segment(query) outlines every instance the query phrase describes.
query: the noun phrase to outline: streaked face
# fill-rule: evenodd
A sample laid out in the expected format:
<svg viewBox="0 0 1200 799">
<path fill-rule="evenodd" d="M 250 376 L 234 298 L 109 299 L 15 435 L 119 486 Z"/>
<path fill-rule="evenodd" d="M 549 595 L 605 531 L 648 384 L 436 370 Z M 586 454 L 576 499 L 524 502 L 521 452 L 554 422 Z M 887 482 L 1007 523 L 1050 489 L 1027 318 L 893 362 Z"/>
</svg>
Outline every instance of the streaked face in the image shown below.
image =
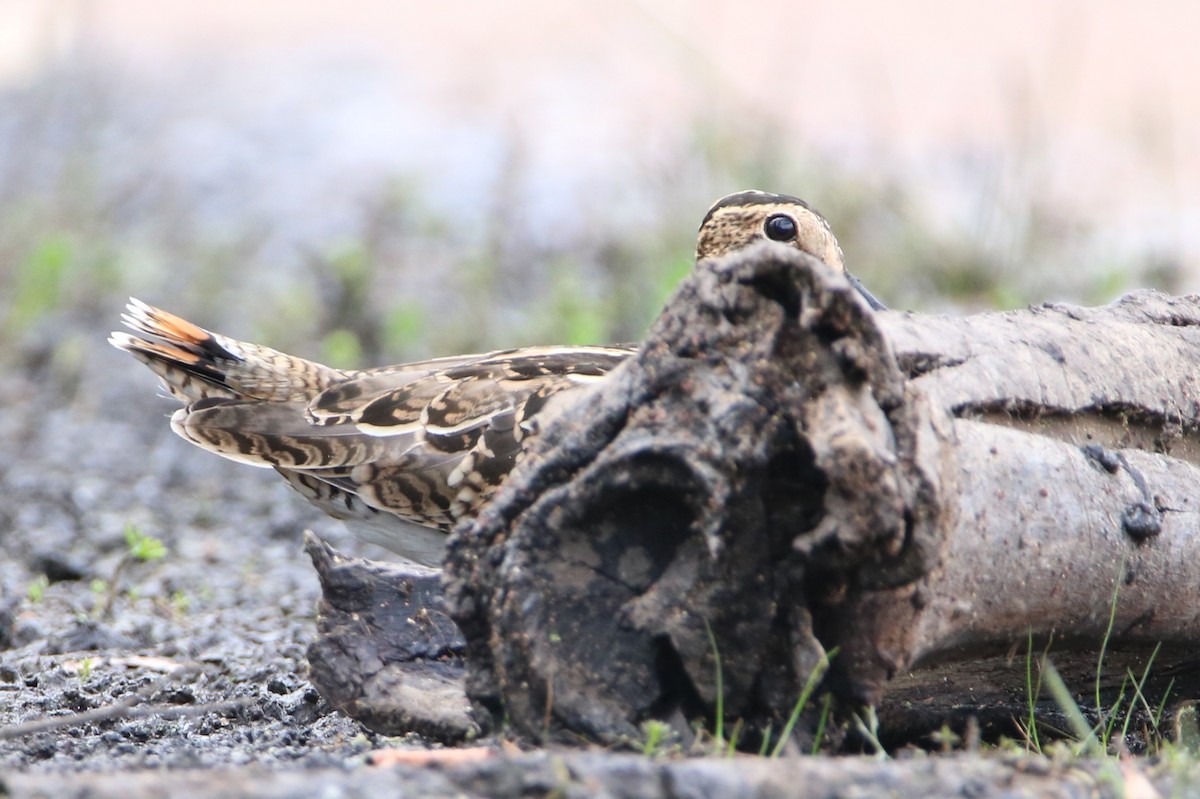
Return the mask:
<svg viewBox="0 0 1200 799">
<path fill-rule="evenodd" d="M 819 259 L 830 266 L 845 271 L 841 248 L 824 218 L 797 198 L 756 191 L 745 191 L 722 198 L 710 210 L 701 225 L 698 236 L 696 255 L 697 260 L 725 255 L 738 251 L 758 241 L 771 240 L 792 246 Z"/>
</svg>

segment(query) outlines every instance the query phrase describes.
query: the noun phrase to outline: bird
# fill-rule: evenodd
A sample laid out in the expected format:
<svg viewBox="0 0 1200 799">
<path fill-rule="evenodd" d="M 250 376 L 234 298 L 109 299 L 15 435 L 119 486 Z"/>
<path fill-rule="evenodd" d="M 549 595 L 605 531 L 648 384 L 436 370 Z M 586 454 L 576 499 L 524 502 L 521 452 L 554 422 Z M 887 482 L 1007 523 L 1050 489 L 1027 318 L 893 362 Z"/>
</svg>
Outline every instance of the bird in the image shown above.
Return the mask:
<svg viewBox="0 0 1200 799">
<path fill-rule="evenodd" d="M 362 370 L 340 369 L 212 332 L 164 310 L 131 298 L 121 319 L 130 332 L 114 331 L 107 341 L 150 367 L 170 395 L 184 404 L 170 416 L 171 430 L 195 445 L 235 461 L 276 470 L 299 494 L 330 516 L 345 521 L 353 533 L 422 566 L 440 567 L 446 536 L 461 519 L 473 517 L 491 499 L 545 425 L 583 397 L 637 350 L 634 346 L 539 346 L 441 358 Z M 703 219 L 697 236 L 696 261 L 732 254 L 765 239 L 790 245 L 845 273 L 872 309 L 884 308 L 844 267 L 842 251 L 827 221 L 798 197 L 744 190 L 717 200 Z"/>
<path fill-rule="evenodd" d="M 828 221 L 805 201 L 795 197 L 754 190 L 747 190 L 724 196 L 713 205 L 702 220 L 697 237 L 696 261 L 727 255 L 744 249 L 760 241 L 769 240 L 791 245 L 815 257 L 842 273 L 874 311 L 886 310 L 886 306 L 875 297 L 858 278 L 846 269 L 842 250 Z"/>
</svg>

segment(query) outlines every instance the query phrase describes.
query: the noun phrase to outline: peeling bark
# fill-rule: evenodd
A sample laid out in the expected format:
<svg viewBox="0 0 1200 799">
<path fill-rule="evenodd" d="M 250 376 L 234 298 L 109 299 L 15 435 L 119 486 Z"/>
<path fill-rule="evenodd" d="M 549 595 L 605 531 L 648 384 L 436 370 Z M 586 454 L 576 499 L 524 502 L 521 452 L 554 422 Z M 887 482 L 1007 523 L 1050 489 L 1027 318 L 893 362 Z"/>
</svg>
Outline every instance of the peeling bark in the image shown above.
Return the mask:
<svg viewBox="0 0 1200 799">
<path fill-rule="evenodd" d="M 322 598 L 318 607 L 318 637 L 309 649 L 310 680 L 328 702 L 376 732 L 392 735 L 414 732 L 433 740 L 455 744 L 478 735 L 480 729 L 472 718 L 463 688 L 462 637 L 444 610 L 438 576 L 431 570 L 410 571 L 393 565 L 348 558 L 337 553 L 308 532 L 304 542 L 322 584 Z"/>
<path fill-rule="evenodd" d="M 1196 499 L 1200 300 L 1141 293 L 1099 310 L 1059 306 L 958 318 L 870 311 L 841 275 L 802 254 L 769 245 L 737 257 L 701 264 L 673 297 L 638 354 L 541 439 L 540 447 L 477 521 L 454 536 L 446 576 L 450 608 L 467 639 L 469 693 L 480 706 L 505 715 L 524 734 L 619 741 L 637 737 L 643 720 L 711 717 L 718 702 L 718 655 L 724 713 L 764 728 L 789 712 L 807 675 L 831 649 L 839 648 L 825 684 L 847 703 L 911 702 L 910 688 L 934 690 L 949 676 L 981 680 L 998 661 L 1010 664 L 1030 633 L 1039 646 L 1053 634 L 1052 653 L 1067 673 L 1093 671 L 1117 589 L 1116 623 L 1110 646 L 1144 659 L 1156 642 L 1176 647 L 1171 669 L 1189 669 L 1186 645 L 1200 637 Z M 950 692 L 942 713 L 942 719 L 962 696 Z"/>
</svg>

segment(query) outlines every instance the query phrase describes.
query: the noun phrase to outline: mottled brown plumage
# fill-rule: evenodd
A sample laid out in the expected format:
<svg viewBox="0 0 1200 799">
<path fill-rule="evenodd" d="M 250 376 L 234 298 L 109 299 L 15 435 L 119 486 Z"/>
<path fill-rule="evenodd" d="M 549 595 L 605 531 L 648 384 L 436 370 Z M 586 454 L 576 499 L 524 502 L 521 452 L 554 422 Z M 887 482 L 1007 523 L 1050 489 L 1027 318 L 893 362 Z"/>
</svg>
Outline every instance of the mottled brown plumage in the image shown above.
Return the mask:
<svg viewBox="0 0 1200 799">
<path fill-rule="evenodd" d="M 355 532 L 422 564 L 439 564 L 444 536 L 460 519 L 471 516 L 495 493 L 541 428 L 598 383 L 635 350 L 629 347 L 538 347 L 437 359 L 367 370 L 340 370 L 214 333 L 132 298 L 122 319 L 131 333 L 113 332 L 109 343 L 132 354 L 158 375 L 169 392 L 186 405 L 172 415 L 171 428 L 187 440 L 232 460 L 274 468 L 300 493 L 330 515 L 347 521 Z M 721 256 L 767 238 L 788 243 L 843 270 L 841 249 L 824 219 L 797 198 L 745 191 L 720 200 L 707 214 L 698 235 L 697 259 Z M 873 306 L 879 304 L 856 283 Z"/>
</svg>

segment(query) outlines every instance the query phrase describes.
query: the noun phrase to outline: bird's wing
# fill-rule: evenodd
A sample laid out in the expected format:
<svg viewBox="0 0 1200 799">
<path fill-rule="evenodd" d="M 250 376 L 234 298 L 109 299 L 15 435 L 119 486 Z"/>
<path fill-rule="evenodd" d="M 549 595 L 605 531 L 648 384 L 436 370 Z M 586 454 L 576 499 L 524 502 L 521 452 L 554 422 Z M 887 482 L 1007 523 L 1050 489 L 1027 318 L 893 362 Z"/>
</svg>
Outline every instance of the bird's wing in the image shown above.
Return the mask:
<svg viewBox="0 0 1200 799">
<path fill-rule="evenodd" d="M 476 403 L 485 403 L 490 392 L 533 393 L 545 384 L 584 385 L 604 376 L 636 350 L 630 346 L 606 347 L 535 347 L 432 360 L 372 370 L 331 387 L 313 400 L 310 411 L 317 423 L 362 422 L 383 427 L 408 424 L 446 387 L 462 384 L 461 392 L 450 391 L 444 402 L 454 402 L 460 411 L 480 407 Z"/>
<path fill-rule="evenodd" d="M 445 528 L 489 497 L 523 455 L 526 441 L 548 417 L 548 409 L 566 407 L 572 395 L 596 383 L 632 352 L 627 348 L 541 348 L 454 360 L 454 365 L 412 379 L 413 369 L 394 367 L 346 380 L 317 395 L 310 403 L 211 398 L 179 410 L 172 419 L 172 427 L 191 442 L 236 461 L 278 468 L 298 490 L 323 507 L 353 500 L 419 524 Z"/>
</svg>

